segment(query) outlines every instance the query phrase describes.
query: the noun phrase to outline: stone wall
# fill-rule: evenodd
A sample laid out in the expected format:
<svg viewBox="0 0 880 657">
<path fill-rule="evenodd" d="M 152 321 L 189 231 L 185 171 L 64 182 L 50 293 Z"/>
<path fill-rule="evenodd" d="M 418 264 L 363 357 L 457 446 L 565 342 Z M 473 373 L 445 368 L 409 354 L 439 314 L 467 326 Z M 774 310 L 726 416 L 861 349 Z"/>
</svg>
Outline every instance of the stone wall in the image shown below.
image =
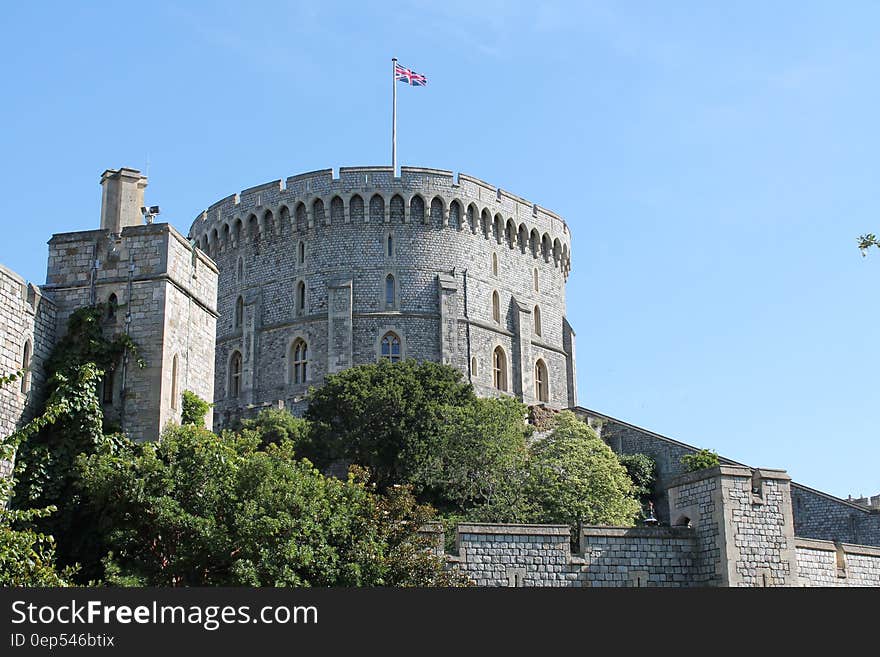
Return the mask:
<svg viewBox="0 0 880 657">
<path fill-rule="evenodd" d="M 637 587 L 682 587 L 690 584 L 694 536 L 691 529 L 634 527 L 628 528 L 589 526 L 581 530 L 579 548 L 574 554 L 571 548 L 571 528 L 563 525 L 462 524 L 457 527 L 455 554 L 449 557 L 451 566 L 463 572 L 479 586 L 588 587 L 632 586 Z"/>
<path fill-rule="evenodd" d="M 404 167 L 397 179 L 386 167 L 373 167 L 318 171 L 254 187 L 215 203 L 193 223 L 189 236 L 215 260 L 219 268 L 217 351 L 215 370 L 216 418 L 220 424 L 270 405 L 301 410 L 308 385 L 319 384 L 327 374 L 354 365 L 375 362 L 380 356 L 381 338 L 390 331 L 399 338 L 401 357 L 447 363 L 459 368 L 482 396 L 514 395 L 530 404 L 538 401 L 534 374 L 540 360 L 547 372 L 546 401 L 550 407 L 565 408 L 575 399 L 573 367 L 573 334 L 565 321 L 565 284 L 570 268 L 570 233 L 564 221 L 553 213 L 474 178 L 445 171 Z M 309 356 L 305 383 L 292 377 L 291 348 L 296 340 L 306 341 Z M 503 349 L 506 381 L 501 391 L 494 386 L 493 355 L 495 348 Z M 243 359 L 238 396 L 232 395 L 230 362 Z M 493 293 L 498 295 L 499 318 L 493 315 Z M 305 293 L 302 304 L 298 298 L 301 284 Z M 386 290 L 389 275 L 394 285 Z"/>
<path fill-rule="evenodd" d="M 598 587 L 715 587 L 880 586 L 880 548 L 794 538 L 788 477 L 783 471 L 725 465 L 675 478 L 669 492 L 670 514 L 681 526 L 604 527 L 586 526 L 574 532 L 566 525 L 458 524 L 454 553 L 447 555 L 449 566 L 464 573 L 478 586 Z M 436 534 L 436 550 L 442 554 L 444 542 L 439 524 L 425 529 Z"/>
<path fill-rule="evenodd" d="M 179 396 L 186 387 L 210 401 L 212 397 L 212 376 L 216 314 L 216 266 L 167 223 L 127 226 L 118 234 L 103 230 L 56 234 L 50 239 L 46 289 L 57 303 L 57 335 L 64 335 L 70 313 L 81 307 L 94 304 L 105 304 L 103 327 L 106 335 L 126 332 L 134 342 L 146 366 L 142 369 L 127 355 L 105 379 L 101 395 L 107 420 L 118 423 L 128 436 L 135 440 L 156 439 L 167 421 L 180 418 Z M 172 398 L 175 354 L 178 358 L 176 398 Z"/>
<path fill-rule="evenodd" d="M 870 547 L 810 539 L 797 538 L 796 543 L 798 575 L 801 586 L 818 587 L 880 587 L 880 548 Z"/>
<path fill-rule="evenodd" d="M 791 482 L 790 493 L 792 499 L 794 528 L 796 535 L 808 538 L 843 541 L 856 544 L 880 546 L 880 509 L 869 508 L 813 489 L 796 482 Z M 655 488 L 655 500 L 658 519 L 669 523 L 667 489 L 675 478 L 685 472 L 680 460 L 682 456 L 698 452 L 698 448 L 589 409 L 578 407 L 572 410 L 582 419 L 594 427 L 605 442 L 618 454 L 644 453 L 652 457 L 657 464 L 657 478 Z M 743 465 L 720 455 L 719 462 L 726 465 Z"/>
<path fill-rule="evenodd" d="M 45 379 L 43 364 L 50 354 L 55 341 L 55 305 L 38 287 L 27 283 L 15 273 L 0 264 L 0 375 L 8 375 L 23 369 L 27 370 L 23 378 L 0 388 L 0 436 L 7 437 L 24 421 L 28 420 L 41 402 Z M 0 461 L 0 476 L 8 476 L 12 466 L 11 462 Z"/>
</svg>

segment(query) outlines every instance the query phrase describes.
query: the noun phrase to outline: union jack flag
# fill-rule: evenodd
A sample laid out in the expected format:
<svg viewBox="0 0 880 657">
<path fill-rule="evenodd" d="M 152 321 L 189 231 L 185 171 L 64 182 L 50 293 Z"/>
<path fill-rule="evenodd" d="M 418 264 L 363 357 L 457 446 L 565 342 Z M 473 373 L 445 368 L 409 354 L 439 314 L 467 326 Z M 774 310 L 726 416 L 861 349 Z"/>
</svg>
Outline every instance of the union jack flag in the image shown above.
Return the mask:
<svg viewBox="0 0 880 657">
<path fill-rule="evenodd" d="M 395 64 L 395 81 L 403 81 L 413 86 L 425 86 L 427 82 L 426 76 L 415 72 L 398 64 Z"/>
</svg>

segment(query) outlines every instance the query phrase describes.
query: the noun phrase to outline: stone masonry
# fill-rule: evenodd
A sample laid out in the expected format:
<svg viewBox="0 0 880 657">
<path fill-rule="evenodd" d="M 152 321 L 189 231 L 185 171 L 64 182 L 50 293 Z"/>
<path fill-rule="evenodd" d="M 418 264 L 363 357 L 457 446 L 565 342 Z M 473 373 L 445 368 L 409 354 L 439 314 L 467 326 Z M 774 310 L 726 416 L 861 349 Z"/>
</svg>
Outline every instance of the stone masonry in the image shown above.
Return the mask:
<svg viewBox="0 0 880 657">
<path fill-rule="evenodd" d="M 301 413 L 308 387 L 320 383 L 326 374 L 381 358 L 384 336 L 398 340 L 400 357 L 447 363 L 459 368 L 481 396 L 513 395 L 529 404 L 542 403 L 557 409 L 575 404 L 574 334 L 565 318 L 565 284 L 570 268 L 570 231 L 560 216 L 475 178 L 442 170 L 404 167 L 396 178 L 389 167 L 354 167 L 308 173 L 250 188 L 213 204 L 193 222 L 189 237 L 218 263 L 219 279 L 215 396 L 218 427 L 265 406 L 284 406 Z M 294 353 L 305 343 L 307 347 L 306 377 L 298 376 Z"/>
</svg>

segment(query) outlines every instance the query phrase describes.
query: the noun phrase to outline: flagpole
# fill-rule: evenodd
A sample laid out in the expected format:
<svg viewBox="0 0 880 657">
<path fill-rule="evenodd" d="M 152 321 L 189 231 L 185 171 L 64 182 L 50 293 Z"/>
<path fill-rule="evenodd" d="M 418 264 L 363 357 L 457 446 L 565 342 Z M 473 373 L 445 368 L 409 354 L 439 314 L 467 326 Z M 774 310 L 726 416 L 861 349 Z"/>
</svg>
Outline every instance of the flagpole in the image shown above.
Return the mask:
<svg viewBox="0 0 880 657">
<path fill-rule="evenodd" d="M 396 75 L 397 58 L 392 58 L 392 77 L 393 99 L 392 126 L 392 162 L 393 176 L 397 177 L 397 139 L 396 135 L 397 111 L 397 98 Z"/>
</svg>

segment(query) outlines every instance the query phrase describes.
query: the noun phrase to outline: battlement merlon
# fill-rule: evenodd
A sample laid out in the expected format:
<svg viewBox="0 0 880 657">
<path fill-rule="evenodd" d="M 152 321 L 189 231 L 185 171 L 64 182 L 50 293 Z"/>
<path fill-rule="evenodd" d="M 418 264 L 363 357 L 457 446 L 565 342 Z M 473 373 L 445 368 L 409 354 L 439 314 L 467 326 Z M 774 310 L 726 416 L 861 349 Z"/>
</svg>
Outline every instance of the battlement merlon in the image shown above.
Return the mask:
<svg viewBox="0 0 880 657">
<path fill-rule="evenodd" d="M 457 198 L 465 209 L 475 199 L 480 205 L 480 209 L 487 208 L 493 216 L 497 213 L 519 225 L 524 223 L 555 236 L 561 236 L 566 243 L 570 243 L 570 231 L 564 219 L 554 212 L 475 177 L 462 173 L 455 175 L 452 171 L 421 167 L 401 167 L 400 176 L 394 177 L 392 167 L 376 166 L 340 167 L 335 178 L 333 169 L 316 170 L 253 186 L 219 200 L 211 205 L 194 219 L 189 232 L 190 238 L 197 239 L 209 233 L 211 228 L 239 219 L 244 220 L 251 213 L 259 214 L 267 210 L 275 212 L 285 205 L 292 214 L 294 205 L 303 202 L 308 208 L 316 198 L 322 198 L 327 208 L 332 197 L 338 194 L 344 198 L 353 194 L 410 191 L 415 194 L 435 193 L 443 198 L 446 205 Z"/>
</svg>

